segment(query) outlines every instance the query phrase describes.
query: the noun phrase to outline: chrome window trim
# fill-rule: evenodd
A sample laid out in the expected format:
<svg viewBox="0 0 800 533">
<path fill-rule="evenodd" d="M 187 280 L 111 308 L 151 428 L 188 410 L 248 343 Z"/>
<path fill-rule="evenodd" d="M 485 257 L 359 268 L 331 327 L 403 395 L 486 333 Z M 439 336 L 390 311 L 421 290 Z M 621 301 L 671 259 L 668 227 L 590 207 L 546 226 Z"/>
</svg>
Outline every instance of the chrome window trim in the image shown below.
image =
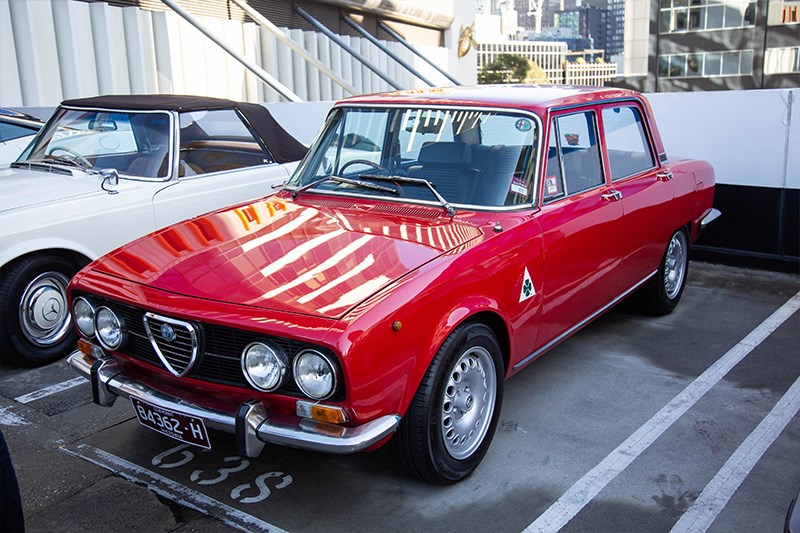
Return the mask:
<svg viewBox="0 0 800 533">
<path fill-rule="evenodd" d="M 120 178 L 133 181 L 152 182 L 167 182 L 177 175 L 177 157 L 175 148 L 177 140 L 176 123 L 177 113 L 169 110 L 135 110 L 119 108 L 113 109 L 98 107 L 89 107 L 59 106 L 53 116 L 55 116 L 59 109 L 83 111 L 96 111 L 113 113 L 148 114 L 153 114 L 158 113 L 168 115 L 170 122 L 170 136 L 169 156 L 171 159 L 171 163 L 168 167 L 168 172 L 166 177 L 149 178 L 140 176 L 133 176 L 119 172 Z"/>
<path fill-rule="evenodd" d="M 579 106 L 571 106 L 562 109 L 568 112 L 551 115 L 551 121 L 556 130 L 556 145 L 558 150 L 559 162 L 559 167 L 561 171 L 563 195 L 545 201 L 543 196 L 543 205 L 551 205 L 562 200 L 578 196 L 601 188 L 608 185 L 605 169 L 605 156 L 604 152 L 605 144 L 600 142 L 600 136 L 598 119 L 598 115 L 595 109 L 586 107 L 586 103 Z M 566 186 L 566 177 L 563 165 L 563 159 L 561 155 L 560 127 L 558 125 L 558 119 L 562 117 L 588 113 L 592 114 L 594 119 L 593 124 L 599 158 L 598 159 L 600 166 L 602 182 L 594 186 L 573 193 L 569 193 Z"/>
<path fill-rule="evenodd" d="M 538 147 L 534 146 L 532 151 L 537 157 L 535 168 L 528 169 L 528 173 L 533 172 L 532 189 L 532 201 L 512 206 L 492 206 L 452 203 L 453 207 L 468 211 L 488 212 L 525 210 L 538 208 L 539 179 L 542 168 L 543 125 L 541 117 L 533 111 L 512 107 L 503 107 L 481 106 L 466 104 L 461 105 L 455 104 L 424 104 L 416 105 L 372 103 L 354 103 L 350 104 L 345 101 L 332 107 L 324 123 L 325 127 L 335 111 L 348 108 L 383 109 L 421 109 L 485 111 L 515 115 L 524 115 L 533 119 L 538 128 L 537 133 Z M 400 203 L 433 206 L 441 208 L 440 202 L 417 199 L 384 197 L 363 193 L 350 193 L 327 190 L 316 190 L 312 189 L 305 190 L 303 194 L 311 192 L 318 194 L 328 194 L 370 199 L 380 201 L 392 201 Z M 289 181 L 301 172 L 307 164 L 307 155 L 298 166 Z M 312 152 L 311 148 L 315 148 L 324 128 L 321 128 L 311 145 L 308 154 Z M 294 191 L 295 187 L 285 186 L 283 190 Z"/>
<path fill-rule="evenodd" d="M 642 174 L 656 170 L 661 167 L 659 159 L 654 148 L 654 144 L 651 130 L 645 119 L 645 115 L 640 107 L 632 103 L 627 105 L 623 104 L 618 105 L 612 104 L 602 106 L 600 116 L 602 121 L 602 112 L 607 109 L 621 108 L 626 107 L 631 108 L 638 113 L 640 121 L 643 127 L 651 159 L 651 166 L 647 168 L 634 173 L 614 178 L 613 171 L 610 176 L 612 183 L 617 183 L 623 180 L 641 175 Z M 605 155 L 608 156 L 608 146 L 604 143 Z M 603 121 L 603 127 L 604 139 L 606 139 L 605 134 L 605 124 Z M 609 160 L 609 170 L 611 170 L 610 159 Z"/>
</svg>

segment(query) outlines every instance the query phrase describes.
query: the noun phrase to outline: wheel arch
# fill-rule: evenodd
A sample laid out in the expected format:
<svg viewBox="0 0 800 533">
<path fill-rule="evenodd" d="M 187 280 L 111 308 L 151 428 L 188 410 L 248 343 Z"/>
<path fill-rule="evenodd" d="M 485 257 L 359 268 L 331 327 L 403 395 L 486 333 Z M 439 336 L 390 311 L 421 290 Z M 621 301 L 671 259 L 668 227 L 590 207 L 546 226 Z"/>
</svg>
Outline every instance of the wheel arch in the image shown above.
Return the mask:
<svg viewBox="0 0 800 533">
<path fill-rule="evenodd" d="M 494 334 L 497 340 L 501 350 L 501 354 L 504 365 L 502 372 L 503 379 L 507 376 L 510 365 L 510 337 L 507 326 L 503 318 L 497 312 L 490 310 L 484 310 L 470 315 L 460 322 L 458 325 L 467 321 L 480 322 L 487 326 Z"/>
<path fill-rule="evenodd" d="M 79 270 L 89 264 L 92 260 L 86 255 L 78 251 L 67 248 L 43 248 L 45 249 L 32 250 L 19 255 L 9 256 L 4 255 L 2 264 L 0 264 L 0 275 L 2 275 L 4 269 L 10 265 L 18 261 L 29 257 L 48 256 L 60 257 L 66 259 L 76 264 Z"/>
</svg>

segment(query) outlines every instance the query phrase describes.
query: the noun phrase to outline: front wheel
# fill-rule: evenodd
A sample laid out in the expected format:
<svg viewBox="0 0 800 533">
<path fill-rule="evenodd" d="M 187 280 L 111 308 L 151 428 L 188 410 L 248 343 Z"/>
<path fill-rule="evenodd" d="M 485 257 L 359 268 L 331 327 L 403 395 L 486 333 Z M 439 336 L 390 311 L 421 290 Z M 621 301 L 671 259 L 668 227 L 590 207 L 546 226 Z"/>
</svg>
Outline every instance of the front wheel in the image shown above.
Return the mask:
<svg viewBox="0 0 800 533">
<path fill-rule="evenodd" d="M 461 325 L 451 333 L 436 353 L 393 440 L 395 452 L 402 467 L 413 476 L 431 483 L 450 484 L 467 477 L 482 460 L 492 440 L 499 417 L 502 401 L 503 379 L 503 364 L 499 345 L 493 332 L 484 324 L 472 322 Z"/>
<path fill-rule="evenodd" d="M 689 266 L 688 259 L 688 237 L 684 228 L 674 231 L 669 241 L 657 273 L 640 291 L 639 299 L 644 310 L 656 315 L 667 315 L 677 306 L 684 289 Z"/>
<path fill-rule="evenodd" d="M 66 298 L 66 288 L 70 279 L 77 272 L 77 265 L 63 257 L 42 255 L 22 258 L 5 267 L 0 278 L 0 359 L 12 364 L 26 366 L 39 366 L 63 357 L 74 347 L 77 337 L 73 329 Z"/>
</svg>

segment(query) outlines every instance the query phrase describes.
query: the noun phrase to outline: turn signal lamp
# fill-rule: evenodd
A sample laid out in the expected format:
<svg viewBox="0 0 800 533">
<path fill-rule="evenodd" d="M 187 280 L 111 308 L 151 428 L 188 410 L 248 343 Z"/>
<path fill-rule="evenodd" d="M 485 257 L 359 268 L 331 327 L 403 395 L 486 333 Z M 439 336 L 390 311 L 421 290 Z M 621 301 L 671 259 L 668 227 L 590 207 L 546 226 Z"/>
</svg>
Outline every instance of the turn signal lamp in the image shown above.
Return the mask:
<svg viewBox="0 0 800 533">
<path fill-rule="evenodd" d="M 296 412 L 299 417 L 311 419 L 317 421 L 335 424 L 339 424 L 347 422 L 348 418 L 344 410 L 339 407 L 330 406 L 303 401 L 298 401 L 296 405 Z"/>
<path fill-rule="evenodd" d="M 79 351 L 96 359 L 101 359 L 107 357 L 105 353 L 102 348 L 84 339 L 79 338 L 77 343 L 77 347 Z"/>
</svg>

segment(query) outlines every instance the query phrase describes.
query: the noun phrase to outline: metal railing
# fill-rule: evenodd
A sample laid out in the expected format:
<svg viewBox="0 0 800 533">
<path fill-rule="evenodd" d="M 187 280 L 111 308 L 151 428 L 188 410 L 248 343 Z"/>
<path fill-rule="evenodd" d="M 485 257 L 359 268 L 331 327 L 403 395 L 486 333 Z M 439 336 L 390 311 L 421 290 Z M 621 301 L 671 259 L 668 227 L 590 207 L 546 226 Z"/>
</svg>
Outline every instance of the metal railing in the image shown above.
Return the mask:
<svg viewBox="0 0 800 533">
<path fill-rule="evenodd" d="M 406 39 L 389 26 L 380 20 L 378 23 L 379 28 L 386 32 L 393 38 L 413 53 L 418 57 L 426 62 L 455 85 L 460 87 L 462 84 L 458 80 L 450 75 L 411 45 Z"/>
<path fill-rule="evenodd" d="M 370 61 L 345 42 L 338 36 L 297 5 L 293 5 L 293 10 L 326 36 L 360 62 L 366 67 L 382 79 L 392 87 L 398 90 L 404 89 L 399 85 L 390 77 L 371 63 Z"/>
<path fill-rule="evenodd" d="M 162 0 L 163 3 L 219 46 L 251 72 L 264 82 L 275 90 L 286 99 L 293 102 L 301 102 L 304 100 L 262 68 L 243 56 L 237 52 L 218 37 L 177 4 L 174 0 Z"/>
<path fill-rule="evenodd" d="M 348 16 L 343 14 L 341 18 L 344 22 L 357 31 L 361 35 L 387 55 L 419 79 L 433 88 L 435 84 L 429 80 L 408 63 L 386 47 L 376 38 L 357 24 Z"/>
</svg>

